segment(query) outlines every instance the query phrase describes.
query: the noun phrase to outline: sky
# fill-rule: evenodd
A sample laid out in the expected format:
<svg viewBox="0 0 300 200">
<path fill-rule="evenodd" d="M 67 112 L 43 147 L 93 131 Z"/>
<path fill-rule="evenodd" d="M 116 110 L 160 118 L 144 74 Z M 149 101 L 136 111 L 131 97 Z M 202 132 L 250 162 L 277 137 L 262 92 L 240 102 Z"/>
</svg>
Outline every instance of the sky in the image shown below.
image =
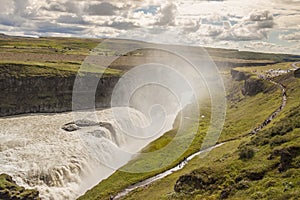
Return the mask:
<svg viewBox="0 0 300 200">
<path fill-rule="evenodd" d="M 132 39 L 141 40 L 149 42 L 163 43 L 226 48 L 252 51 L 277 52 L 300 54 L 300 0 L 142 0 L 112 0 L 108 1 L 98 0 L 0 0 L 0 33 L 23 36 L 53 36 Z"/>
</svg>

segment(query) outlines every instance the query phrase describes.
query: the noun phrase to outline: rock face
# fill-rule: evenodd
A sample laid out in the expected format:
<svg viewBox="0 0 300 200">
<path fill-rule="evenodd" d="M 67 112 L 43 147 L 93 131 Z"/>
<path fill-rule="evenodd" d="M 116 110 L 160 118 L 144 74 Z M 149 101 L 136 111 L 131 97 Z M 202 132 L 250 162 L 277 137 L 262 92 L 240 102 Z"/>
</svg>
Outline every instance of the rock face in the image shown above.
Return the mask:
<svg viewBox="0 0 300 200">
<path fill-rule="evenodd" d="M 72 132 L 80 129 L 76 124 L 70 123 L 69 124 L 65 124 L 62 128 L 64 130 L 70 132 Z"/>
<path fill-rule="evenodd" d="M 54 76 L 24 77 L 18 77 L 18 78 L 10 76 L 0 75 L 0 92 L 1 90 L 0 99 L 0 116 L 4 116 L 28 113 L 40 113 L 63 112 L 72 110 L 72 92 L 75 79 L 75 75 L 73 76 L 62 77 Z M 105 77 L 99 81 L 95 97 L 96 107 L 107 107 L 109 104 L 112 90 L 120 77 Z"/>
<path fill-rule="evenodd" d="M 207 170 L 201 170 L 201 172 L 197 172 L 195 171 L 189 174 L 180 176 L 176 183 L 174 187 L 174 191 L 180 193 L 188 193 L 186 194 L 193 192 L 197 190 L 205 189 L 206 191 L 208 188 L 212 189 L 216 186 L 215 184 L 217 181 L 217 179 L 212 176 L 211 177 L 211 173 L 209 169 L 205 169 Z"/>
<path fill-rule="evenodd" d="M 264 80 L 259 79 L 250 77 L 250 75 L 249 74 L 245 72 L 241 72 L 237 70 L 233 69 L 231 69 L 231 75 L 233 80 L 238 81 L 244 81 L 244 86 L 242 90 L 243 95 L 246 95 L 253 96 L 259 93 L 264 91 L 267 88 L 265 83 Z"/>
<path fill-rule="evenodd" d="M 242 93 L 243 91 L 243 95 L 246 95 L 253 96 L 259 93 L 264 91 L 266 88 L 266 86 L 263 80 L 260 79 L 250 78 L 246 80 L 245 79 L 244 87 Z"/>
<path fill-rule="evenodd" d="M 39 196 L 39 192 L 35 190 L 30 190 L 26 189 L 23 187 L 18 186 L 9 175 L 3 174 L 1 174 L 0 177 L 0 199 L 11 200 L 40 200 Z"/>
<path fill-rule="evenodd" d="M 296 70 L 295 69 L 294 75 L 296 78 L 300 78 L 300 68 Z"/>
<path fill-rule="evenodd" d="M 290 168 L 299 168 L 300 166 L 296 165 L 293 164 L 293 159 L 300 155 L 300 147 L 298 146 L 291 146 L 278 150 L 274 150 L 271 155 L 270 158 L 271 159 L 275 157 L 276 156 L 280 156 L 280 163 L 278 169 L 279 172 L 281 172 L 285 171 Z"/>
<path fill-rule="evenodd" d="M 233 79 L 233 80 L 238 81 L 247 80 L 250 76 L 250 75 L 244 72 L 241 72 L 237 70 L 231 69 L 231 75 Z"/>
</svg>

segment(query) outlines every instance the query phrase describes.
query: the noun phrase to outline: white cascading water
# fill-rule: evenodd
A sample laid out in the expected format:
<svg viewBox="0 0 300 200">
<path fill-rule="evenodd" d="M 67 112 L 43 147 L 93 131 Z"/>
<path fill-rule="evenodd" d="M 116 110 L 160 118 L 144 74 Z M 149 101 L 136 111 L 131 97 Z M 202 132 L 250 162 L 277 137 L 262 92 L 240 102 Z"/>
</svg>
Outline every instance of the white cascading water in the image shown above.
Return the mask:
<svg viewBox="0 0 300 200">
<path fill-rule="evenodd" d="M 112 109 L 106 109 L 108 110 L 96 111 L 98 122 L 105 122 L 113 128 L 97 126 L 87 126 L 73 132 L 68 132 L 61 129 L 62 125 L 74 121 L 72 113 L 52 114 L 43 114 L 22 116 L 3 118 L 0 119 L 0 172 L 11 175 L 18 184 L 27 188 L 36 188 L 40 193 L 41 199 L 74 199 L 99 182 L 110 175 L 118 168 L 127 163 L 131 158 L 132 153 L 136 153 L 150 142 L 163 134 L 167 130 L 171 129 L 175 116 L 169 117 L 168 122 L 157 136 L 137 142 L 124 134 L 115 123 L 113 115 Z M 129 127 L 131 123 L 138 127 L 146 127 L 149 123 L 145 116 L 140 112 L 134 109 L 127 108 L 129 111 L 131 120 L 124 118 L 125 122 Z"/>
</svg>

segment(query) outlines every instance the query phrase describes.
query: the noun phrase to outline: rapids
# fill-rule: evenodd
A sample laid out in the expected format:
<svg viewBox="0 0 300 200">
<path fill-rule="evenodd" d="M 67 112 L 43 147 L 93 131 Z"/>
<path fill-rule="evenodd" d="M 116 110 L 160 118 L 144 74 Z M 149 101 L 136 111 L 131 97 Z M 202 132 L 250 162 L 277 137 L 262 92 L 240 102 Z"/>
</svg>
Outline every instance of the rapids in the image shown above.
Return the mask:
<svg viewBox="0 0 300 200">
<path fill-rule="evenodd" d="M 110 175 L 117 169 L 127 163 L 132 157 L 136 153 L 142 148 L 155 139 L 159 137 L 166 131 L 171 129 L 175 116 L 170 116 L 158 134 L 154 135 L 146 135 L 152 131 L 150 129 L 147 133 L 140 133 L 141 137 L 134 137 L 126 132 L 115 122 L 113 109 L 108 109 L 95 112 L 98 122 L 104 122 L 110 126 L 99 126 L 95 125 L 85 126 L 76 131 L 70 132 L 63 130 L 62 126 L 73 121 L 75 116 L 71 113 L 49 114 L 42 114 L 28 115 L 0 118 L 0 172 L 11 175 L 18 184 L 27 188 L 34 188 L 38 190 L 42 199 L 74 199 Z M 130 118 L 127 117 L 121 118 L 122 124 L 127 126 L 126 130 L 131 130 L 134 126 L 143 128 L 149 125 L 149 120 L 140 112 L 131 108 L 117 108 L 122 110 L 126 109 L 130 115 Z M 75 117 L 82 116 L 89 119 L 89 115 L 85 113 L 77 113 Z"/>
</svg>

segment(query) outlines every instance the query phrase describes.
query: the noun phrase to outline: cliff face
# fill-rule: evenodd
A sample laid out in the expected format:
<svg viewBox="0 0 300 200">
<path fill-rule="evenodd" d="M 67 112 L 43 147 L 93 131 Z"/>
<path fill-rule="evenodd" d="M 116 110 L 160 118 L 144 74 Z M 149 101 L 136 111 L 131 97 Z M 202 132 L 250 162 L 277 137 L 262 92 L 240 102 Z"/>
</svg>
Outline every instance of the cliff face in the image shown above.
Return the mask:
<svg viewBox="0 0 300 200">
<path fill-rule="evenodd" d="M 296 78 L 300 78 L 300 68 L 296 70 L 295 69 L 294 75 Z"/>
<path fill-rule="evenodd" d="M 238 81 L 240 81 L 248 79 L 250 76 L 251 75 L 244 73 L 246 72 L 241 72 L 237 70 L 231 69 L 231 75 L 233 79 L 233 80 Z"/>
<path fill-rule="evenodd" d="M 232 69 L 231 72 L 232 79 L 236 81 L 244 81 L 244 85 L 242 91 L 243 95 L 246 95 L 253 96 L 259 93 L 264 91 L 267 88 L 266 85 L 265 81 L 260 79 L 249 77 L 251 76 L 247 73 Z"/>
<path fill-rule="evenodd" d="M 45 77 L 41 76 L 31 77 L 21 77 L 17 78 L 10 76 L 4 76 L 0 77 L 0 92 L 1 90 L 0 99 L 0 116 L 5 116 L 28 113 L 36 113 L 59 112 L 71 111 L 72 107 L 72 92 L 76 75 L 64 77 L 55 76 Z M 112 90 L 119 78 L 117 77 L 106 77 L 99 81 L 97 91 L 95 95 L 95 99 L 96 107 L 107 107 L 109 104 Z"/>
<path fill-rule="evenodd" d="M 264 84 L 264 80 L 254 78 L 250 78 L 246 80 L 245 79 L 243 91 L 242 91 L 244 96 L 245 95 L 253 96 L 259 93 L 264 91 L 267 88 L 265 82 Z"/>
</svg>

